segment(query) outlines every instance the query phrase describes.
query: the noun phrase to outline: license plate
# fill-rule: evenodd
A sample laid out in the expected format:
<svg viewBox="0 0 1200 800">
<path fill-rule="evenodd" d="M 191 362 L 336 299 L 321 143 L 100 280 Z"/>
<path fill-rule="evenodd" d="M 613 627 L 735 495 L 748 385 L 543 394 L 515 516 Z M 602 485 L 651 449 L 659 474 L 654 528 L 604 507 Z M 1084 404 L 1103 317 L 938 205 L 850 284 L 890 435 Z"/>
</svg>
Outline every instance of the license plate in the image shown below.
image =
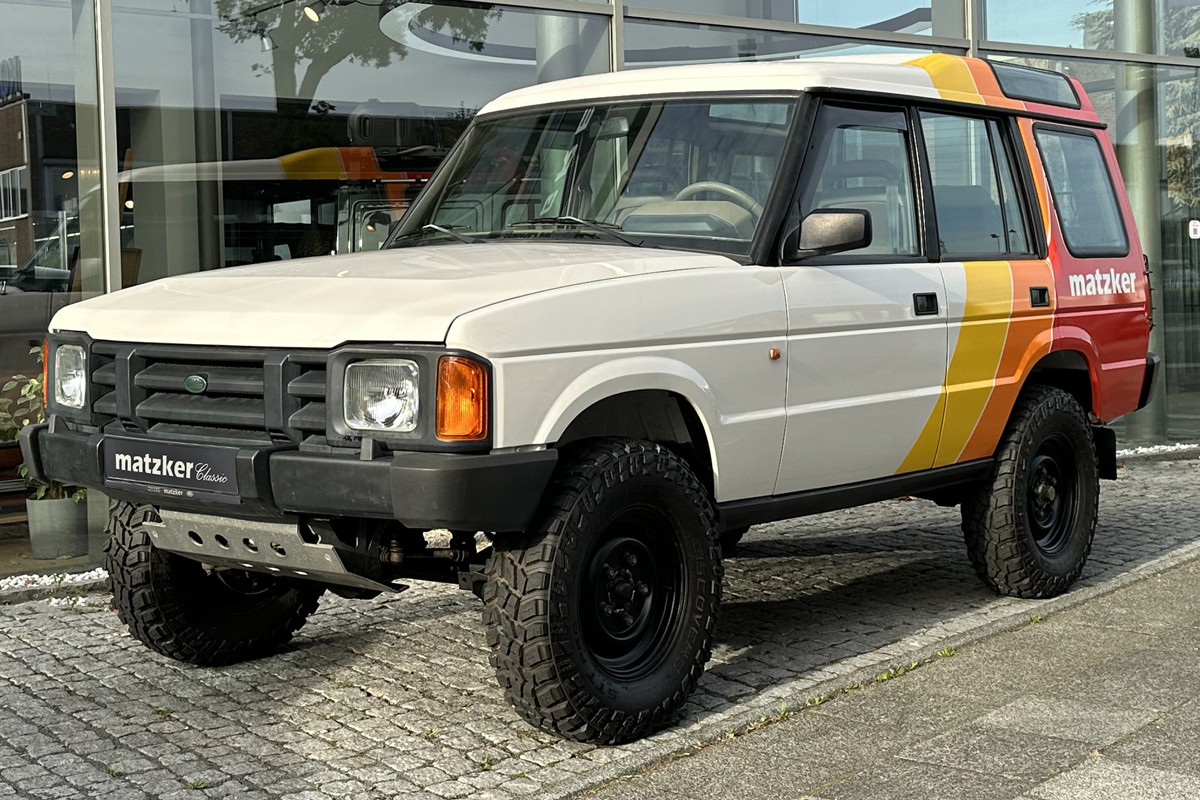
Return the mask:
<svg viewBox="0 0 1200 800">
<path fill-rule="evenodd" d="M 117 488 L 127 488 L 167 497 L 233 503 L 240 502 L 236 472 L 236 448 L 182 443 L 167 443 L 107 436 L 102 442 L 105 484 Z"/>
</svg>

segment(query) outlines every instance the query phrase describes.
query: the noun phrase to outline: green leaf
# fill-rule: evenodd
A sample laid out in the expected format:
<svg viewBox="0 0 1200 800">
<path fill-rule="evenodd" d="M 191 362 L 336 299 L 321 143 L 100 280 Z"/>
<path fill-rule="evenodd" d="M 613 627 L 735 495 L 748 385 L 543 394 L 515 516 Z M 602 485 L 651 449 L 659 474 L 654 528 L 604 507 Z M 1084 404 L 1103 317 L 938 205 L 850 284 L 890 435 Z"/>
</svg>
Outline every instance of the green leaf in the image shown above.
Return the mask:
<svg viewBox="0 0 1200 800">
<path fill-rule="evenodd" d="M 16 387 L 18 382 L 16 380 L 12 380 L 6 383 L 0 391 L 9 391 Z"/>
</svg>

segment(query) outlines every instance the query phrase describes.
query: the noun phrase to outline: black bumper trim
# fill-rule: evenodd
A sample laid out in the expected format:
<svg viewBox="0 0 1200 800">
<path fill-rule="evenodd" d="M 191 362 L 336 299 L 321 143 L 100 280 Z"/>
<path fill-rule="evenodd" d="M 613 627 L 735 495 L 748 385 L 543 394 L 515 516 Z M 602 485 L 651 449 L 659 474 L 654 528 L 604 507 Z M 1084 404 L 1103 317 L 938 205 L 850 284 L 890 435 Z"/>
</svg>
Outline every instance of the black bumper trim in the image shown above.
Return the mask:
<svg viewBox="0 0 1200 800">
<path fill-rule="evenodd" d="M 1138 410 L 1146 407 L 1152 397 L 1161 360 L 1160 356 L 1154 353 L 1148 353 L 1146 360 L 1146 370 L 1144 376 L 1143 383 L 1137 407 Z"/>
<path fill-rule="evenodd" d="M 44 480 L 47 475 L 68 484 L 96 488 L 117 499 L 151 503 L 178 510 L 246 518 L 269 519 L 298 514 L 394 519 L 414 529 L 444 528 L 469 531 L 510 532 L 528 529 L 557 463 L 557 451 L 551 449 L 522 453 L 454 454 L 430 452 L 403 452 L 367 461 L 359 460 L 356 453 L 341 455 L 307 453 L 291 450 L 242 448 L 237 455 L 241 503 L 235 506 L 205 501 L 171 498 L 104 483 L 101 454 L 103 435 L 61 430 L 63 426 L 31 425 L 21 432 L 21 450 L 33 477 Z"/>
<path fill-rule="evenodd" d="M 43 483 L 47 482 L 41 464 L 37 447 L 37 439 L 42 432 L 48 429 L 48 425 L 43 423 L 27 425 L 19 431 L 18 440 L 23 462 L 28 470 L 30 479 Z"/>
<path fill-rule="evenodd" d="M 395 453 L 390 460 L 386 458 L 362 461 L 296 452 L 278 453 L 271 458 L 272 489 L 278 505 L 292 512 L 394 518 L 411 528 L 425 529 L 436 528 L 506 532 L 525 530 L 532 520 L 558 459 L 554 449 L 533 452 L 468 455 L 421 452 Z"/>
</svg>

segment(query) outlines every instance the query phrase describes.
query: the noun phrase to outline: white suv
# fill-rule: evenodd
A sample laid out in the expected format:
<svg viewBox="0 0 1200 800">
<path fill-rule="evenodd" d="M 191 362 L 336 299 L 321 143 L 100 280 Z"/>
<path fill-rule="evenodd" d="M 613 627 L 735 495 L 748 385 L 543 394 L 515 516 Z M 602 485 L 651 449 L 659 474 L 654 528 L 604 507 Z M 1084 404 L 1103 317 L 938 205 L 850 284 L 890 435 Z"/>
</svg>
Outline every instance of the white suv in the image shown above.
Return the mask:
<svg viewBox="0 0 1200 800">
<path fill-rule="evenodd" d="M 1115 477 L 1115 438 L 1105 423 L 1146 403 L 1157 359 L 1147 353 L 1150 303 L 1143 262 L 1110 143 L 1078 83 L 1060 75 L 938 54 L 918 59 L 741 64 L 640 71 L 583 78 L 516 91 L 485 106 L 381 251 L 173 277 L 68 307 L 54 317 L 47 355 L 50 422 L 22 433 L 31 472 L 101 489 L 115 499 L 108 558 L 118 612 L 140 640 L 171 658 L 216 665 L 269 653 L 291 637 L 327 589 L 352 598 L 397 590 L 404 579 L 452 580 L 482 596 L 493 665 L 510 702 L 533 724 L 572 738 L 613 743 L 645 734 L 669 719 L 693 689 L 709 656 L 721 593 L 723 552 L 752 524 L 909 494 L 962 506 L 967 550 L 983 580 L 1000 592 L 1033 598 L 1061 592 L 1080 574 L 1095 528 L 1099 477 Z"/>
</svg>

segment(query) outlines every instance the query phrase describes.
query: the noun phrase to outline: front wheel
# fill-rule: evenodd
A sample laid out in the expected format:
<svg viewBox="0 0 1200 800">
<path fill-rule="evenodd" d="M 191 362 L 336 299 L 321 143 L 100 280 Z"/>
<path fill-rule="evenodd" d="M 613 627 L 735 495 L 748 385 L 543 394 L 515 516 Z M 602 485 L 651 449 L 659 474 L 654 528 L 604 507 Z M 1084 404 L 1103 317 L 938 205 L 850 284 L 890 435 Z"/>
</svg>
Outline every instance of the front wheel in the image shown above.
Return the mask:
<svg viewBox="0 0 1200 800">
<path fill-rule="evenodd" d="M 999 448 L 991 480 L 964 499 L 962 527 L 971 561 L 984 582 L 1001 594 L 1026 598 L 1046 598 L 1062 593 L 1080 576 L 1091 548 L 1097 517 L 1099 491 L 1097 458 L 1091 431 L 1084 411 L 1071 395 L 1056 387 L 1034 386 L 1022 393 Z"/>
<path fill-rule="evenodd" d="M 670 719 L 694 688 L 709 657 L 721 591 L 722 571 L 714 512 L 706 492 L 685 462 L 659 445 L 613 438 L 586 445 L 567 460 L 543 506 L 539 523 L 528 537 L 497 541 L 487 567 L 484 616 L 493 667 L 509 702 L 532 725 L 571 739 L 610 744 L 647 735 Z"/>
<path fill-rule="evenodd" d="M 316 608 L 323 589 L 319 585 L 240 570 L 207 570 L 201 563 L 154 547 L 144 523 L 159 519 L 153 506 L 117 503 L 110 514 L 106 562 L 113 591 L 113 605 L 133 636 L 154 650 L 172 659 L 207 666 L 230 664 L 271 654 L 290 639 Z"/>
</svg>

